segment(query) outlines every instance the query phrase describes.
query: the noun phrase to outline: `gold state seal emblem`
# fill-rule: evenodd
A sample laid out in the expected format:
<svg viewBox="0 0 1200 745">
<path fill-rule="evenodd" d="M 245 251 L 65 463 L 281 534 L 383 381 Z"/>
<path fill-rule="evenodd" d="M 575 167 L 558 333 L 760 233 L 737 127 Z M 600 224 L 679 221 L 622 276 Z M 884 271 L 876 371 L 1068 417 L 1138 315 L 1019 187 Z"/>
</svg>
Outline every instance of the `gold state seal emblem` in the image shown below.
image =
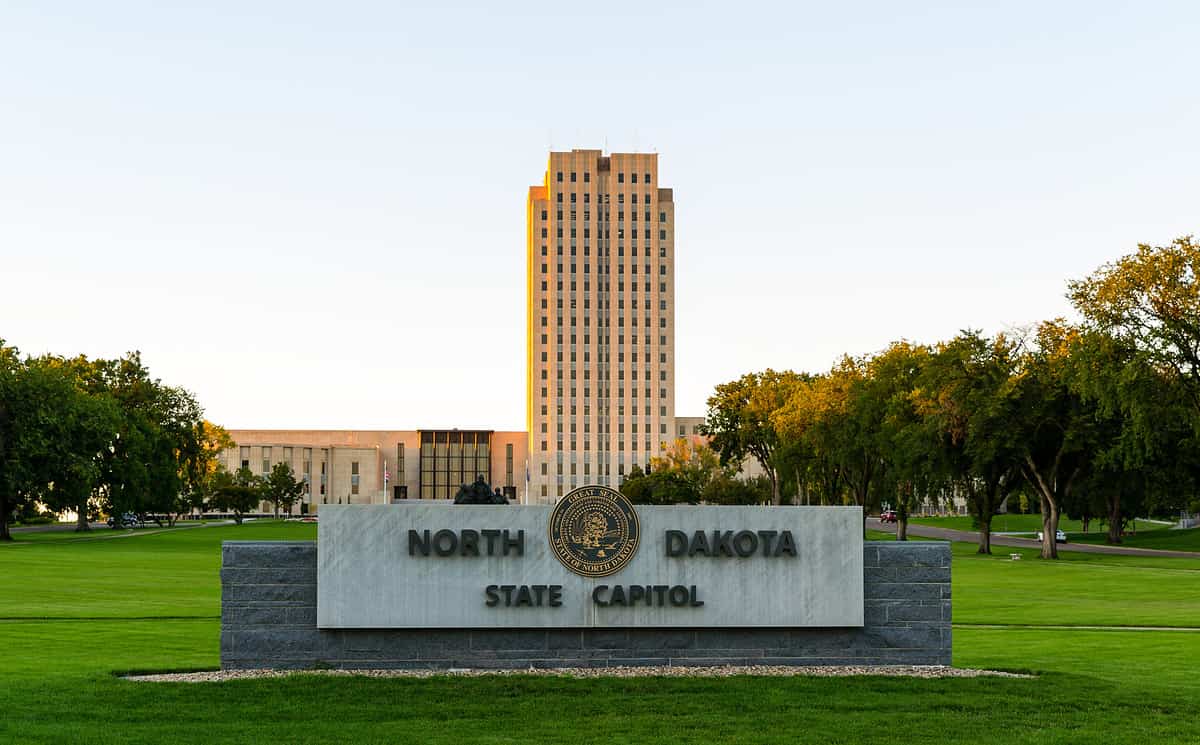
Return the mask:
<svg viewBox="0 0 1200 745">
<path fill-rule="evenodd" d="M 574 573 L 587 577 L 602 577 L 616 573 L 630 561 L 639 546 L 640 526 L 632 503 L 616 490 L 601 486 L 586 486 L 571 491 L 558 502 L 550 515 L 549 536 L 552 549 L 559 560 Z"/>
</svg>

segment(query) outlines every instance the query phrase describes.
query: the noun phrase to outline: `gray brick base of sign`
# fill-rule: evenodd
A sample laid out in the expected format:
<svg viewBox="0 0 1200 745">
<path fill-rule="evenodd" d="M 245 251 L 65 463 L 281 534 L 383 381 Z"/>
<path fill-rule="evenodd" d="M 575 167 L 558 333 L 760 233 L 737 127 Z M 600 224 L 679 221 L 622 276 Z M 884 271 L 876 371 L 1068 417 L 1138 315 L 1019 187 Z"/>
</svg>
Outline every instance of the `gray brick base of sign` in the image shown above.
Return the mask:
<svg viewBox="0 0 1200 745">
<path fill-rule="evenodd" d="M 579 629 L 537 630 L 319 630 L 316 626 L 316 542 L 227 542 L 223 545 L 221 659 L 222 669 L 275 668 L 506 668 L 638 665 L 951 665 L 951 577 L 949 544 L 936 542 L 869 542 L 864 544 L 865 627 L 860 628 Z"/>
</svg>

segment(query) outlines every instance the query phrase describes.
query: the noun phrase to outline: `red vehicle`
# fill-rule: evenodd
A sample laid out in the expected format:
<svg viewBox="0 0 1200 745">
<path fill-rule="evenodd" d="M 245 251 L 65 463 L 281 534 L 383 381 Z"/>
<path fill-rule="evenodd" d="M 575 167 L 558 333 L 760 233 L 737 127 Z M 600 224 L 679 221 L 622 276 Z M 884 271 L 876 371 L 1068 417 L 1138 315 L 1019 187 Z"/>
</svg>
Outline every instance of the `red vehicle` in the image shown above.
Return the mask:
<svg viewBox="0 0 1200 745">
<path fill-rule="evenodd" d="M 887 510 L 882 512 L 880 518 L 882 522 L 887 523 L 897 523 L 897 516 L 895 510 Z"/>
</svg>

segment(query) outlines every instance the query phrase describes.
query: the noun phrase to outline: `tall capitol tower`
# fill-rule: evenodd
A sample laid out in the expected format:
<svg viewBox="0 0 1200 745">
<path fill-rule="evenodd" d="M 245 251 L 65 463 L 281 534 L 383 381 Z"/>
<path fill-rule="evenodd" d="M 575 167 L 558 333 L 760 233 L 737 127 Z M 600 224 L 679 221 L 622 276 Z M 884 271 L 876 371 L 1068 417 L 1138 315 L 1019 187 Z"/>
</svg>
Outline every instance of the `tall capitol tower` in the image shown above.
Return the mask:
<svg viewBox="0 0 1200 745">
<path fill-rule="evenodd" d="M 551 152 L 543 184 L 530 187 L 528 199 L 528 327 L 527 402 L 529 503 L 552 502 L 576 487 L 593 483 L 617 488 L 634 463 L 643 467 L 674 434 L 674 207 L 671 189 L 659 188 L 657 154 L 603 153 L 597 149 Z"/>
</svg>

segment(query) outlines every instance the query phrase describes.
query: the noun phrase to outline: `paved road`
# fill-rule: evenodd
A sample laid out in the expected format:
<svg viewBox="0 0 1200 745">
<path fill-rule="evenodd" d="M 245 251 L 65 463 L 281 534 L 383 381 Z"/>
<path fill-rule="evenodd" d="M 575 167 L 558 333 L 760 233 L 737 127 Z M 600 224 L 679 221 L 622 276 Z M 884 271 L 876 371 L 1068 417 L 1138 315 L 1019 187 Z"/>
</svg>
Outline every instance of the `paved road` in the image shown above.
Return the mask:
<svg viewBox="0 0 1200 745">
<path fill-rule="evenodd" d="M 1058 551 L 1071 551 L 1087 553 L 1178 558 L 1200 558 L 1200 552 L 1193 552 L 1146 549 L 1128 547 L 1077 543 L 1058 544 Z M 963 531 L 916 524 L 909 522 L 908 531 L 911 535 L 955 541 L 978 542 L 978 532 Z M 1032 539 L 998 535 L 993 532 L 991 540 L 992 545 L 1007 546 L 1032 549 L 1040 549 L 1040 542 Z M 891 524 L 884 524 L 877 518 L 867 518 L 867 528 L 889 532 L 895 532 L 895 526 Z"/>
</svg>

